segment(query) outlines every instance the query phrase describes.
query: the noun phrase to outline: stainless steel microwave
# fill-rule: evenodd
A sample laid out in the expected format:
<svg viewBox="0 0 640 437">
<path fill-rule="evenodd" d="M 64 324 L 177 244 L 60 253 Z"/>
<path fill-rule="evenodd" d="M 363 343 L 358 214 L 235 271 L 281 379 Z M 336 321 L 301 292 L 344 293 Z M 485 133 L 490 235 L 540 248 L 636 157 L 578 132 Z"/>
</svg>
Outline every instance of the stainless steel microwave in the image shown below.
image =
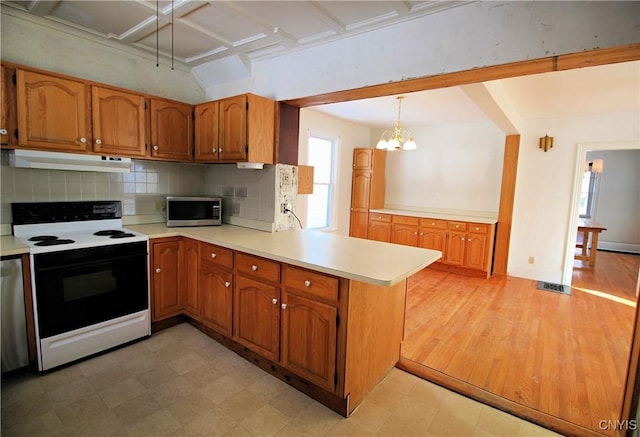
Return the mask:
<svg viewBox="0 0 640 437">
<path fill-rule="evenodd" d="M 222 224 L 222 205 L 221 198 L 211 197 L 167 197 L 166 202 L 166 207 L 167 227 L 188 226 L 213 226 Z"/>
</svg>

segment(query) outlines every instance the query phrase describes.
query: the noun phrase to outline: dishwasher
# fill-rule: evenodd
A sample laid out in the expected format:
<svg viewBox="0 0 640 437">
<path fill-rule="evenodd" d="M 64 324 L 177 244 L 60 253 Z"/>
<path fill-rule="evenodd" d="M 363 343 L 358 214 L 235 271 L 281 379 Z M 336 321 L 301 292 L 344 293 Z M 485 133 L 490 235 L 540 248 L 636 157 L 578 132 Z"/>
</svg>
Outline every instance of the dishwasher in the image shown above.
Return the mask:
<svg viewBox="0 0 640 437">
<path fill-rule="evenodd" d="M 24 289 L 21 258 L 3 258 L 0 262 L 0 280 L 1 354 L 1 372 L 3 373 L 23 367 L 28 365 L 28 350 L 24 294 Z"/>
</svg>

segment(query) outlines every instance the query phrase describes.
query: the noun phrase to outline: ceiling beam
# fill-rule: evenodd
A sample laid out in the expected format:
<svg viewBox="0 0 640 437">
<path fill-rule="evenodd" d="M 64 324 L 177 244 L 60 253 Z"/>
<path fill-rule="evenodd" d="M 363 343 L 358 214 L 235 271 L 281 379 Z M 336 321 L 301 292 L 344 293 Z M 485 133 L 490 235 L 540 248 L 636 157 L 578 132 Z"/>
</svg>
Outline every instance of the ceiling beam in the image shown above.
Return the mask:
<svg viewBox="0 0 640 437">
<path fill-rule="evenodd" d="M 489 83 L 480 83 L 461 85 L 460 87 L 476 106 L 482 110 L 490 119 L 493 123 L 507 135 L 515 135 L 521 132 L 516 126 L 519 120 L 519 117 L 507 95 L 503 91 L 501 84 L 494 82 Z M 489 88 L 493 89 L 493 93 Z"/>
</svg>

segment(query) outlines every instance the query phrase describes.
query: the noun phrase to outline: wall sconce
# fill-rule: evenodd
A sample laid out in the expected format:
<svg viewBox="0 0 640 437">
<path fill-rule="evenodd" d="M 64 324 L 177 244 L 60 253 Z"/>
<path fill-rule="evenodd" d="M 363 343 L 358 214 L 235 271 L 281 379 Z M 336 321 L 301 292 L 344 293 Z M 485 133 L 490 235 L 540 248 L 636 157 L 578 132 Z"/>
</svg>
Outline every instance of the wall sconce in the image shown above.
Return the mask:
<svg viewBox="0 0 640 437">
<path fill-rule="evenodd" d="M 591 166 L 591 171 L 594 173 L 598 173 L 598 174 L 603 172 L 603 160 L 601 159 L 594 159 Z"/>
<path fill-rule="evenodd" d="M 539 148 L 544 150 L 544 152 L 546 152 L 553 147 L 553 137 L 549 137 L 548 135 L 545 135 L 545 137 L 541 137 L 540 140 L 539 144 Z"/>
</svg>

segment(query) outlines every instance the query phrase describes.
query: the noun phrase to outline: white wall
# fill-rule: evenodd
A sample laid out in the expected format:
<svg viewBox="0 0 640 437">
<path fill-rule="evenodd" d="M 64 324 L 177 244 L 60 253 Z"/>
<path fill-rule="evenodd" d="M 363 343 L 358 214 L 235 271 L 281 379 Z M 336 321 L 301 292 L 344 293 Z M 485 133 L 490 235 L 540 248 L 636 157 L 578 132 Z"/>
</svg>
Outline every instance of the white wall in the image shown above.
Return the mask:
<svg viewBox="0 0 640 437">
<path fill-rule="evenodd" d="M 640 150 L 619 150 L 615 151 L 591 151 L 587 155 L 589 161 L 599 158 L 604 160 L 604 172 L 597 175 L 599 187 L 597 195 L 594 219 L 606 226 L 607 230 L 600 235 L 598 247 L 603 249 L 635 252 L 640 254 L 640 228 L 639 224 L 640 210 Z"/>
<path fill-rule="evenodd" d="M 10 8 L 2 8 L 0 44 L 1 60 L 113 85 L 158 96 L 191 103 L 199 103 L 205 100 L 204 93 L 189 71 L 184 71 L 177 68 L 173 72 L 167 64 L 156 67 L 155 56 L 147 55 L 143 56 L 116 43 L 112 45 L 75 36 L 72 31 L 61 31 L 47 25 L 37 25 L 46 21 L 36 18 L 23 18 L 24 14 L 14 16 Z"/>
<path fill-rule="evenodd" d="M 496 218 L 499 206 L 505 136 L 492 122 L 461 125 L 432 126 L 411 129 L 419 148 L 413 151 L 396 151 L 387 154 L 386 175 L 385 206 L 396 209 L 408 206 L 413 208 L 432 209 L 461 210 L 492 213 Z M 372 138 L 378 138 L 382 132 L 375 129 L 372 133 Z"/>
<path fill-rule="evenodd" d="M 300 112 L 299 156 L 299 164 L 307 164 L 309 133 L 330 139 L 338 139 L 338 144 L 336 162 L 336 198 L 335 203 L 336 207 L 334 217 L 336 225 L 335 232 L 342 235 L 349 235 L 349 224 L 351 193 L 351 180 L 353 149 L 360 147 L 370 147 L 370 129 L 339 119 L 309 108 L 303 108 Z M 299 195 L 297 199 L 297 208 L 296 213 L 304 225 L 306 221 L 307 195 Z"/>
<path fill-rule="evenodd" d="M 485 1 L 473 3 L 360 34 L 353 37 L 306 49 L 275 58 L 252 62 L 250 77 L 207 87 L 206 93 L 209 100 L 249 91 L 282 100 L 438 74 L 549 56 L 638 42 L 640 2 L 543 1 Z M 217 84 L 216 69 L 207 70 Z M 218 76 L 227 76 L 221 67 Z"/>
<path fill-rule="evenodd" d="M 640 115 L 636 112 L 629 112 L 570 118 L 524 120 L 521 137 L 508 271 L 508 275 L 561 283 L 565 261 L 565 249 L 570 232 L 569 227 L 578 147 L 578 143 L 617 142 L 640 142 L 640 125 L 638 121 Z M 554 137 L 554 147 L 546 153 L 538 148 L 539 138 L 546 134 Z M 528 264 L 528 256 L 535 256 L 535 264 Z"/>
</svg>

